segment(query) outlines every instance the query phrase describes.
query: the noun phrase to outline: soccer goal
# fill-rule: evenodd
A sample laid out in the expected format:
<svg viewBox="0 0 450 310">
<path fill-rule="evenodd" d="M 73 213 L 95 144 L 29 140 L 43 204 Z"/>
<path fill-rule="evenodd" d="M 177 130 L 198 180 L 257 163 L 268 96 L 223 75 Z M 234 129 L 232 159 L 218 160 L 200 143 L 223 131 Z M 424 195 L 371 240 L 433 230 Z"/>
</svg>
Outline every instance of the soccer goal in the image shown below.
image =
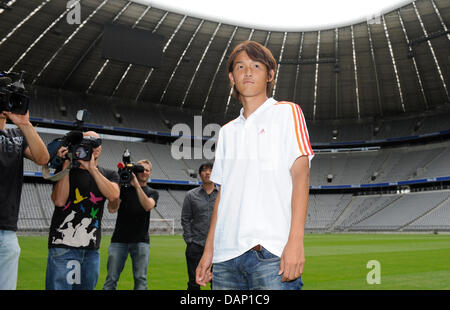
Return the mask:
<svg viewBox="0 0 450 310">
<path fill-rule="evenodd" d="M 163 235 L 174 235 L 175 229 L 175 223 L 173 218 L 171 219 L 155 219 L 151 218 L 150 220 L 149 231 L 150 234 Z"/>
</svg>

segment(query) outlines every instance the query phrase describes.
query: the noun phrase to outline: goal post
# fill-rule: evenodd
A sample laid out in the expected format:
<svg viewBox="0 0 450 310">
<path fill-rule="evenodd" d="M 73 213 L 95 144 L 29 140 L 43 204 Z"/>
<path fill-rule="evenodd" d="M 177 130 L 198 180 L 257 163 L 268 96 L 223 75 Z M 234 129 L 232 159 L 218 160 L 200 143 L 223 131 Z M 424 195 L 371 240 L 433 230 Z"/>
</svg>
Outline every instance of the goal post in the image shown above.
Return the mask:
<svg viewBox="0 0 450 310">
<path fill-rule="evenodd" d="M 152 219 L 151 217 L 150 221 L 149 230 L 149 234 L 164 235 L 174 235 L 175 233 L 175 222 L 173 218 L 161 219 Z"/>
</svg>

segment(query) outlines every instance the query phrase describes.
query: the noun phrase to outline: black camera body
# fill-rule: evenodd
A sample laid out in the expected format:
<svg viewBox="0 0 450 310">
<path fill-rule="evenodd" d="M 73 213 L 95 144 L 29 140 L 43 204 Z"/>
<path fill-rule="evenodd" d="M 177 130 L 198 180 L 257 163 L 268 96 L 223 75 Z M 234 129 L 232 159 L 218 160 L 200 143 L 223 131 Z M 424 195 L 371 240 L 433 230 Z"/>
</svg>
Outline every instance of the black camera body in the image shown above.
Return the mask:
<svg viewBox="0 0 450 310">
<path fill-rule="evenodd" d="M 25 89 L 23 81 L 24 70 L 20 74 L 12 72 L 8 73 L 2 72 L 0 74 L 0 111 L 5 111 L 23 115 L 27 113 L 29 106 L 29 98 Z"/>
<path fill-rule="evenodd" d="M 78 167 L 79 165 L 78 160 L 89 161 L 91 160 L 94 147 L 95 141 L 84 138 L 82 131 L 74 130 L 69 132 L 61 138 L 56 139 L 51 142 L 47 147 L 49 151 L 51 160 L 50 161 L 50 167 L 56 169 L 61 166 L 66 159 L 71 159 L 73 167 Z M 71 154 L 71 158 L 67 157 L 65 158 L 61 158 L 56 155 L 59 149 L 64 146 L 68 148 L 68 154 Z"/>
<path fill-rule="evenodd" d="M 122 157 L 122 162 L 118 162 L 119 185 L 122 187 L 129 187 L 131 186 L 130 182 L 132 178 L 132 173 L 139 173 L 144 172 L 145 168 L 141 165 L 135 164 L 131 162 L 131 157 L 129 152 L 126 148 Z"/>
<path fill-rule="evenodd" d="M 74 145 L 70 145 L 68 149 L 69 151 L 72 155 L 72 160 L 75 161 L 77 160 L 90 161 L 92 157 L 93 149 L 94 148 L 92 144 L 89 140 L 83 139 L 82 140 L 79 144 Z"/>
<path fill-rule="evenodd" d="M 62 167 L 64 160 L 72 160 L 72 167 L 79 167 L 79 162 L 77 160 L 90 161 L 93 153 L 93 149 L 101 145 L 101 139 L 97 139 L 90 137 L 84 137 L 82 131 L 83 123 L 88 114 L 87 110 L 81 110 L 77 112 L 76 129 L 66 133 L 63 137 L 55 139 L 47 145 L 50 156 L 50 167 L 57 170 Z M 68 148 L 68 154 L 71 154 L 71 157 L 61 158 L 57 156 L 57 152 L 63 146 Z"/>
</svg>

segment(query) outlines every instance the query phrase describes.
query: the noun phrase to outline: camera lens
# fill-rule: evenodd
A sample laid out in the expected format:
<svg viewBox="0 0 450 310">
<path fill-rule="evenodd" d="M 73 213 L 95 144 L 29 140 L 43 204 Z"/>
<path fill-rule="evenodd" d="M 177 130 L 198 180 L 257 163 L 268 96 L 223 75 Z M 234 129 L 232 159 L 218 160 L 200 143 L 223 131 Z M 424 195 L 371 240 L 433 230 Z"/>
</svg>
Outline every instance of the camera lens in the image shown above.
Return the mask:
<svg viewBox="0 0 450 310">
<path fill-rule="evenodd" d="M 87 151 L 83 146 L 80 146 L 75 149 L 75 154 L 76 158 L 83 160 L 84 159 L 88 156 L 88 152 Z"/>
<path fill-rule="evenodd" d="M 122 183 L 126 183 L 130 181 L 131 180 L 131 176 L 130 172 L 126 171 L 123 171 L 120 175 L 120 179 Z"/>
</svg>

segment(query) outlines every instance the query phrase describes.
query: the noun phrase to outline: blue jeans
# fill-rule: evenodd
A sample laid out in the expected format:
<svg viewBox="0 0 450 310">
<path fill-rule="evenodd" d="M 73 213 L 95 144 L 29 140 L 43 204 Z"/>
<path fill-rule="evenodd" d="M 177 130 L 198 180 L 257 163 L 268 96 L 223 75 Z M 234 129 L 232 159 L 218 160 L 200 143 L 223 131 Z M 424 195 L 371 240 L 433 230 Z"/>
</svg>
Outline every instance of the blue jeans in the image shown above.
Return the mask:
<svg viewBox="0 0 450 310">
<path fill-rule="evenodd" d="M 93 290 L 97 283 L 100 270 L 100 258 L 98 250 L 71 249 L 67 248 L 50 248 L 49 251 L 47 263 L 46 278 L 46 290 Z"/>
<path fill-rule="evenodd" d="M 134 281 L 134 290 L 147 290 L 147 271 L 149 260 L 149 243 L 142 242 L 136 243 L 122 243 L 112 242 L 108 249 L 107 276 L 102 290 L 115 290 L 129 253 L 131 257 Z"/>
<path fill-rule="evenodd" d="M 239 256 L 230 260 L 224 262 L 213 264 L 212 290 L 300 290 L 303 285 L 301 277 L 289 282 L 281 282 L 282 276 L 278 275 L 280 264 L 280 257 L 276 256 L 263 247 L 260 251 L 250 250 Z"/>
<path fill-rule="evenodd" d="M 17 284 L 18 266 L 20 251 L 20 245 L 19 247 L 17 236 L 15 231 L 0 230 L 0 290 L 15 290 Z"/>
</svg>

